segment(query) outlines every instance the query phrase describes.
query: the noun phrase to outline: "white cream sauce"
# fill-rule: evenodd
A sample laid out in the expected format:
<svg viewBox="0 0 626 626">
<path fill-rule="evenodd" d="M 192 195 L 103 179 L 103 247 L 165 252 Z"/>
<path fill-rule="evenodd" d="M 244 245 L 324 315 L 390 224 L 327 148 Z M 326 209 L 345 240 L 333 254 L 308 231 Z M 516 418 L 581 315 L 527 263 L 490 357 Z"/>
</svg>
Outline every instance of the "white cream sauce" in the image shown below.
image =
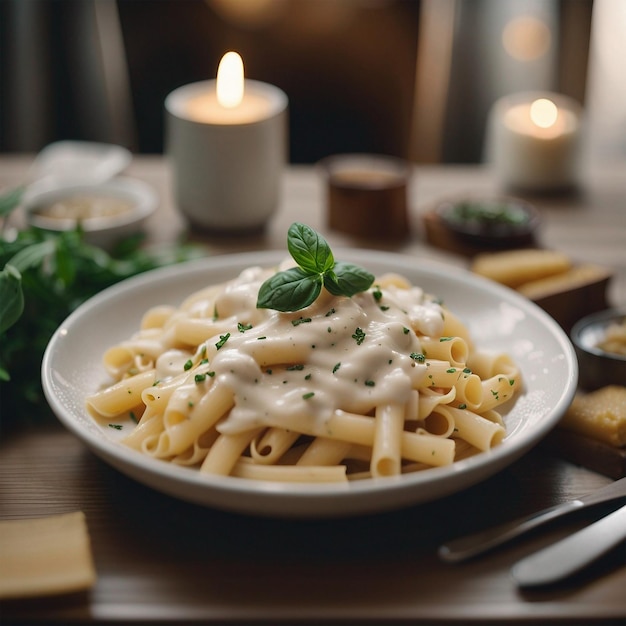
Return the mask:
<svg viewBox="0 0 626 626">
<path fill-rule="evenodd" d="M 199 384 L 191 374 L 185 384 L 190 395 L 197 396 L 214 384 L 226 385 L 234 391 L 235 406 L 217 428 L 222 433 L 236 433 L 267 425 L 268 416 L 272 416 L 272 423 L 296 430 L 303 420 L 326 420 L 338 409 L 363 414 L 380 405 L 406 403 L 427 368 L 410 356 L 422 352 L 416 332 L 431 336 L 441 336 L 443 327 L 443 313 L 440 305 L 418 287 L 379 289 L 375 287 L 351 298 L 335 297 L 324 291 L 311 306 L 293 313 L 255 308 L 260 285 L 272 272 L 258 268 L 250 268 L 226 285 L 217 297 L 214 308 L 221 322 L 227 317 L 231 330 L 228 338 L 223 334 L 210 338 L 194 356 L 179 350 L 166 350 L 157 363 L 157 377 L 162 380 L 180 373 L 191 355 L 196 364 L 204 357 L 206 362 L 194 368 L 193 373 L 211 373 Z M 268 364 L 263 360 L 269 346 L 271 354 L 298 351 L 299 359 Z M 196 302 L 195 311 L 207 310 L 208 306 Z"/>
</svg>

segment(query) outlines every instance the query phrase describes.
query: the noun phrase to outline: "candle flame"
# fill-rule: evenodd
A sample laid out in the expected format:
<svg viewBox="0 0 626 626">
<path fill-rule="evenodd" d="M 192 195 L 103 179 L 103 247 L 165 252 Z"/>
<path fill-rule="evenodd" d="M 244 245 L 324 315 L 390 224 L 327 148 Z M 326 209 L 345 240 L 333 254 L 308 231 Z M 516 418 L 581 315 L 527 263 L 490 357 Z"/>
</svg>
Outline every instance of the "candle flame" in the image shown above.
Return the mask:
<svg viewBox="0 0 626 626">
<path fill-rule="evenodd" d="M 244 71 L 242 58 L 237 52 L 230 51 L 223 56 L 218 67 L 216 85 L 217 95 L 217 99 L 220 104 L 226 108 L 233 108 L 238 106 L 241 102 L 243 98 L 244 88 Z"/>
<path fill-rule="evenodd" d="M 541 98 L 536 100 L 531 104 L 530 111 L 530 116 L 533 123 L 537 126 L 543 128 L 551 128 L 555 123 L 558 116 L 558 110 L 556 105 L 550 99 Z"/>
</svg>

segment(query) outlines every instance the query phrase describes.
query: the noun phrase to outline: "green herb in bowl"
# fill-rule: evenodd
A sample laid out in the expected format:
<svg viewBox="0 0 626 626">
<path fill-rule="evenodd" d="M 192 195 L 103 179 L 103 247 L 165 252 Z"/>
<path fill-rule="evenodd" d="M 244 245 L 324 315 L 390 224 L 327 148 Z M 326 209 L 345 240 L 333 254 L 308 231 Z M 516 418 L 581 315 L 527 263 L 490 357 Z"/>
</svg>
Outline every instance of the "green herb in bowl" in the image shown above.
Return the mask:
<svg viewBox="0 0 626 626">
<path fill-rule="evenodd" d="M 459 237 L 469 242 L 492 247 L 516 247 L 532 244 L 535 232 L 539 224 L 539 215 L 536 209 L 530 204 L 520 199 L 495 197 L 482 199 L 465 199 L 443 202 L 436 209 L 436 213 L 446 226 Z"/>
</svg>

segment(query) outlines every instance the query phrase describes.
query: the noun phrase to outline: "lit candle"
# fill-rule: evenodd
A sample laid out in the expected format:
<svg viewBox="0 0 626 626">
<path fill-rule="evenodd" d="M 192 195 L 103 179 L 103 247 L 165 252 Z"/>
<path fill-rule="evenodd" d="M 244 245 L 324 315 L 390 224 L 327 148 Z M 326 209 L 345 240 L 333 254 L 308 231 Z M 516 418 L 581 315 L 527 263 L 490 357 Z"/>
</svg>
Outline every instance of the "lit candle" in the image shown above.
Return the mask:
<svg viewBox="0 0 626 626">
<path fill-rule="evenodd" d="M 228 51 L 220 62 L 216 79 L 186 85 L 170 93 L 166 99 L 166 149 L 172 168 L 175 202 L 193 226 L 215 231 L 244 231 L 261 229 L 275 210 L 279 202 L 281 178 L 287 158 L 287 95 L 275 86 L 245 78 L 242 58 L 237 53 Z"/>
<path fill-rule="evenodd" d="M 580 108 L 573 100 L 557 94 L 520 94 L 497 100 L 489 116 L 487 143 L 487 156 L 501 182 L 508 187 L 538 191 L 544 191 L 568 188 L 576 184 L 578 175 L 581 129 Z"/>
</svg>

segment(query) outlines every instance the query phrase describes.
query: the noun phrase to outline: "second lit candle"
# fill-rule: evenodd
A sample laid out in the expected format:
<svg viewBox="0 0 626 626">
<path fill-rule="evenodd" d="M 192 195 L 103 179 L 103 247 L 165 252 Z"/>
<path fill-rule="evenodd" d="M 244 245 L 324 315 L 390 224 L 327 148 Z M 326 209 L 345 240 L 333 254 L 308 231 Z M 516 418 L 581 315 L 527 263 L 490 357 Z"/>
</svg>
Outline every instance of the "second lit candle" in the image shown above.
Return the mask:
<svg viewBox="0 0 626 626">
<path fill-rule="evenodd" d="M 497 176 L 504 186 L 518 189 L 536 191 L 549 191 L 568 188 L 576 185 L 579 174 L 581 127 L 580 107 L 575 101 L 558 94 L 529 94 L 518 94 L 500 99 L 494 105 L 489 117 L 487 133 L 487 157 Z"/>
</svg>

